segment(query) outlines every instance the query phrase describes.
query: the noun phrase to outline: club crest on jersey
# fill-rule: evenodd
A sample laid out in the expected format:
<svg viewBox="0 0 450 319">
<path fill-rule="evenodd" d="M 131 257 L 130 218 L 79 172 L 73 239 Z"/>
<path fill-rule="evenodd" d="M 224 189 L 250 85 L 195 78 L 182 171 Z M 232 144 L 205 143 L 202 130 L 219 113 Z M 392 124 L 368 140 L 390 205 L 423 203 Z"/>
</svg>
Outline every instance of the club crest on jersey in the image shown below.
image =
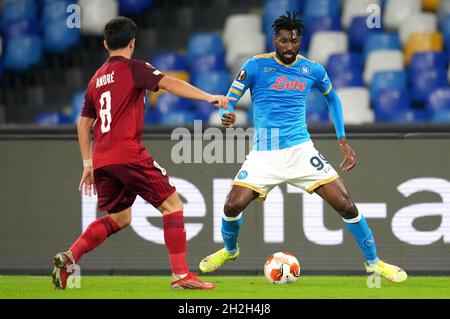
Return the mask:
<svg viewBox="0 0 450 319">
<path fill-rule="evenodd" d="M 248 176 L 248 172 L 245 170 L 244 170 L 240 172 L 239 173 L 237 176 L 238 179 L 244 179 Z"/>
<path fill-rule="evenodd" d="M 245 80 L 247 76 L 247 75 L 246 71 L 242 69 L 242 71 L 241 69 L 238 75 L 237 74 L 236 80 L 241 81 Z"/>
<path fill-rule="evenodd" d="M 310 74 L 310 70 L 309 66 L 303 65 L 301 65 L 300 68 L 300 73 L 304 75 L 308 75 Z"/>
</svg>

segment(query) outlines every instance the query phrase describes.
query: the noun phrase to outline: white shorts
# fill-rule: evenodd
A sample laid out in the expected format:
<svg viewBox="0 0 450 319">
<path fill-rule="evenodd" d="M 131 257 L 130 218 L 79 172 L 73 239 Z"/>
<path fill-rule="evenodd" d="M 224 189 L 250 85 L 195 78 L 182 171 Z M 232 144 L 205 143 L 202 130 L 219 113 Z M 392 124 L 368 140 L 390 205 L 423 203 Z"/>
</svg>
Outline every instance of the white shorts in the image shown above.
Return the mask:
<svg viewBox="0 0 450 319">
<path fill-rule="evenodd" d="M 332 166 L 328 162 L 315 148 L 312 140 L 287 148 L 279 150 L 265 151 L 260 151 L 252 150 L 247 156 L 245 161 L 231 184 L 249 188 L 260 194 L 258 200 L 263 201 L 271 190 L 278 185 L 285 182 L 311 193 L 320 186 L 336 180 L 339 176 Z"/>
</svg>

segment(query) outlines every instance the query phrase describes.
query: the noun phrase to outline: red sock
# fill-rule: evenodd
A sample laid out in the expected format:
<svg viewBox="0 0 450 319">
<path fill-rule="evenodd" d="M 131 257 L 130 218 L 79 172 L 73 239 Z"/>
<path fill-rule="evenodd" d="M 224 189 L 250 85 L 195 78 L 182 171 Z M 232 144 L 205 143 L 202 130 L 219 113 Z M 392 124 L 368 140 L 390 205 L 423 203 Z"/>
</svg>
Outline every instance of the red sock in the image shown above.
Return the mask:
<svg viewBox="0 0 450 319">
<path fill-rule="evenodd" d="M 189 272 L 188 267 L 186 261 L 186 235 L 183 218 L 183 214 L 182 210 L 177 212 L 173 213 L 163 216 L 164 239 L 167 248 L 169 252 L 170 260 L 172 268 L 172 273 L 178 275 L 185 274 Z"/>
<path fill-rule="evenodd" d="M 72 245 L 69 250 L 71 251 L 76 263 L 78 262 L 82 255 L 92 250 L 101 244 L 111 235 L 120 230 L 120 228 L 114 220 L 108 215 L 98 219 L 91 223 L 78 239 Z"/>
</svg>

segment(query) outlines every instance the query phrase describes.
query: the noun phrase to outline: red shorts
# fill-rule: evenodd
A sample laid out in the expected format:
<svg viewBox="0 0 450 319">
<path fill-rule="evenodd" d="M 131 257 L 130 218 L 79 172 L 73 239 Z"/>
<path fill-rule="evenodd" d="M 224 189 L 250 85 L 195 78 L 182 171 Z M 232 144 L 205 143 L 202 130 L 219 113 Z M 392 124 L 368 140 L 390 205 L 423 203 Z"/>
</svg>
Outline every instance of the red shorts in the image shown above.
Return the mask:
<svg viewBox="0 0 450 319">
<path fill-rule="evenodd" d="M 176 189 L 167 176 L 165 169 L 161 168 L 151 156 L 150 159 L 134 163 L 129 163 L 108 165 L 94 170 L 94 176 L 98 199 L 98 204 L 100 211 L 106 211 L 113 213 L 121 211 L 131 206 L 134 202 L 137 195 L 141 196 L 145 200 L 151 204 L 156 208 L 160 206 Z"/>
</svg>

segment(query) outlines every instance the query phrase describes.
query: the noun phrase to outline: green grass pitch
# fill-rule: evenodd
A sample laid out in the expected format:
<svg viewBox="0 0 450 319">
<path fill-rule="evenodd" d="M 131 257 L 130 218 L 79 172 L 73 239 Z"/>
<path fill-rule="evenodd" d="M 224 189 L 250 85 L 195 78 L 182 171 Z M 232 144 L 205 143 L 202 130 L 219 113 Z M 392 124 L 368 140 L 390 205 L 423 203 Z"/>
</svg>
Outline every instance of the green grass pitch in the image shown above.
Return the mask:
<svg viewBox="0 0 450 319">
<path fill-rule="evenodd" d="M 60 299 L 81 299 L 85 298 L 94 299 L 100 298 L 105 299 L 111 298 L 120 299 L 191 299 L 314 299 L 318 298 L 325 299 L 354 299 L 359 298 L 370 299 L 374 298 L 391 299 L 405 298 L 410 299 L 419 298 L 450 299 L 450 277 L 412 276 L 405 282 L 400 284 L 393 284 L 381 278 L 380 288 L 368 288 L 366 284 L 367 276 L 301 276 L 296 283 L 285 285 L 277 285 L 269 284 L 263 276 L 204 276 L 200 278 L 216 283 L 216 289 L 207 291 L 189 290 L 173 290 L 169 288 L 171 278 L 167 276 L 82 276 L 81 281 L 81 287 L 77 289 L 73 288 L 60 291 L 52 288 L 50 276 L 0 276 L 0 299 L 12 298 L 25 299 L 31 298 Z"/>
</svg>

